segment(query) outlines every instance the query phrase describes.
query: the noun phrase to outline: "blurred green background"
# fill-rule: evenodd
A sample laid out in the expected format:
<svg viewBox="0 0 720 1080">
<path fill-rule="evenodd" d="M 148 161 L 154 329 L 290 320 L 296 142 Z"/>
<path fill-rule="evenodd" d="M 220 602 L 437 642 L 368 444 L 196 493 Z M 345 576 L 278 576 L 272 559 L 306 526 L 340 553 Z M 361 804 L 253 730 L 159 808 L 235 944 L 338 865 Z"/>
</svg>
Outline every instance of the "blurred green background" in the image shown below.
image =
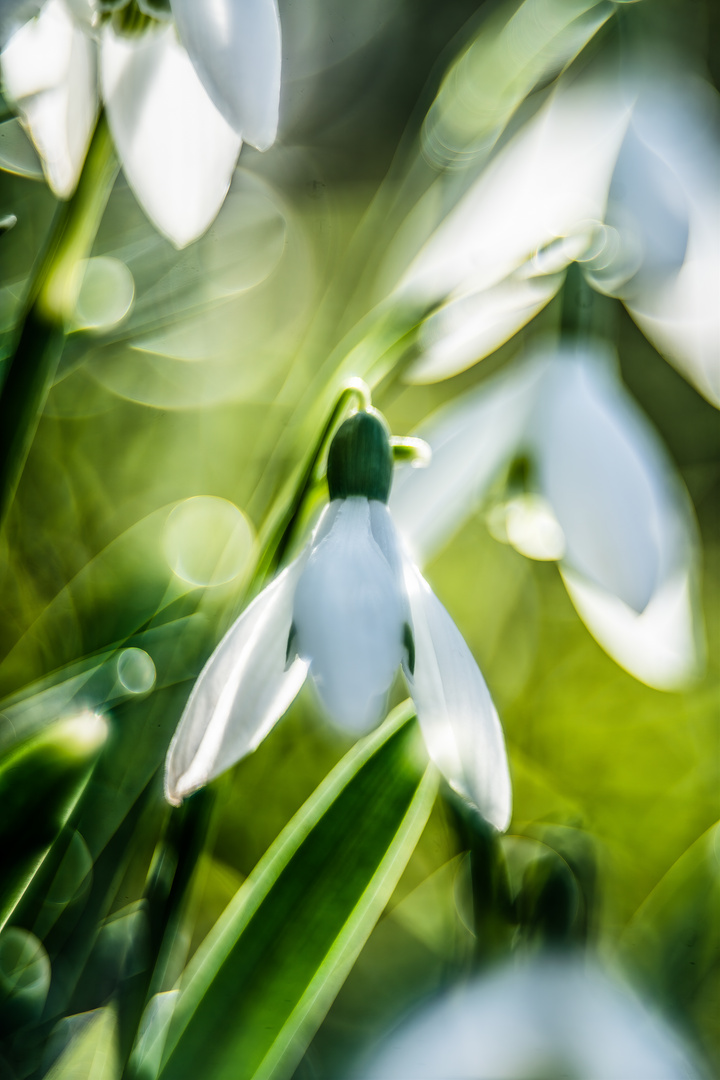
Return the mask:
<svg viewBox="0 0 720 1080">
<path fill-rule="evenodd" d="M 297 423 L 296 403 L 346 330 L 369 307 L 386 239 L 377 231 L 370 249 L 352 238 L 397 153 L 409 153 L 447 61 L 492 5 L 400 0 L 351 6 L 340 0 L 281 6 L 285 63 L 278 145 L 266 155 L 244 148 L 229 196 L 206 236 L 179 253 L 147 221 L 120 174 L 100 229 L 65 353 L 0 543 L 0 748 L 7 749 L 80 704 L 103 712 L 109 720 L 110 737 L 92 779 L 92 812 L 73 819 L 82 866 L 106 852 L 124 817 L 160 765 L 196 674 L 223 629 L 240 610 L 262 521 L 279 483 L 296 462 L 291 438 L 286 459 L 270 453 Z M 579 621 L 554 564 L 531 562 L 490 536 L 480 509 L 427 569 L 427 577 L 463 632 L 488 682 L 506 731 L 514 790 L 514 817 L 504 846 L 512 867 L 541 843 L 565 857 L 580 846 L 597 870 L 593 885 L 577 870 L 582 895 L 593 894 L 593 931 L 603 956 L 621 958 L 720 1068 L 720 986 L 717 908 L 720 868 L 718 832 L 700 840 L 720 816 L 719 644 L 720 638 L 720 424 L 717 411 L 654 351 L 618 303 L 609 305 L 624 381 L 668 446 L 692 497 L 702 535 L 704 608 L 709 662 L 702 682 L 680 694 L 646 688 L 612 662 Z M 474 946 L 467 910 L 467 864 L 455 809 L 440 798 L 399 887 L 296 1072 L 297 1078 L 338 1078 L 359 1051 L 411 1006 L 467 968 Z M 351 744 L 323 721 L 308 686 L 269 738 L 221 783 L 220 806 L 197 876 L 186 932 L 194 949 L 281 829 Z M 55 203 L 42 181 L 0 171 L 0 215 L 15 213 L 18 225 L 1 238 L 0 339 L 6 355 L 25 282 L 49 228 Z M 625 8 L 599 35 L 599 43 L 619 33 L 670 40 L 718 79 L 718 8 L 713 4 L 648 1 Z M 487 378 L 558 314 L 558 301 L 484 363 L 437 386 L 381 385 L 374 399 L 397 435 L 410 432 L 441 403 Z M 104 920 L 140 898 L 163 807 L 157 777 L 131 850 L 112 849 L 115 899 Z M 75 1014 L 103 1003 L 95 991 L 68 996 L 64 1006 Z M 74 935 L 100 916 L 83 903 L 79 870 Z M 54 923 L 49 908 L 43 912 L 51 944 Z"/>
</svg>

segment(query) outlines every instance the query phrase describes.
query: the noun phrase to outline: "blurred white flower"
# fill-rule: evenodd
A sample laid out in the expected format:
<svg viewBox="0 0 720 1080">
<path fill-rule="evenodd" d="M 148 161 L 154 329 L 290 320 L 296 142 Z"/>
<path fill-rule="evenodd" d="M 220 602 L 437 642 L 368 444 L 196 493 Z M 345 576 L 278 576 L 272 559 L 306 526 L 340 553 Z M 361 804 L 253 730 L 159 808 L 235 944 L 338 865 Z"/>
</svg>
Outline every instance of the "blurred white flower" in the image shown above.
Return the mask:
<svg viewBox="0 0 720 1080">
<path fill-rule="evenodd" d="M 562 78 L 546 103 L 505 146 L 460 199 L 418 254 L 399 286 L 400 294 L 427 303 L 443 302 L 423 326 L 424 355 L 409 372 L 411 381 L 430 382 L 454 375 L 490 353 L 529 321 L 559 291 L 569 262 L 579 260 L 594 287 L 621 298 L 644 333 L 714 404 L 720 404 L 720 285 L 719 98 L 709 83 L 671 68 L 620 79 L 602 72 Z"/>
<path fill-rule="evenodd" d="M 68 198 L 77 183 L 99 107 L 98 80 L 111 131 L 128 181 L 142 207 L 159 230 L 180 248 L 207 230 L 226 196 L 243 140 L 263 150 L 273 143 L 277 130 L 281 64 L 280 29 L 276 0 L 223 0 L 201 6 L 189 0 L 172 0 L 174 23 L 154 23 L 141 33 L 117 34 L 111 19 L 101 24 L 91 0 L 47 0 L 38 15 L 19 27 L 7 42 L 0 57 L 3 86 L 16 105 L 41 158 L 48 182 L 58 196 Z"/>
<path fill-rule="evenodd" d="M 306 549 L 256 598 L 225 635 L 198 678 L 169 749 L 166 766 L 166 797 L 175 804 L 256 748 L 292 702 L 309 673 L 330 716 L 345 729 L 357 734 L 379 723 L 391 683 L 402 665 L 430 756 L 454 788 L 471 801 L 496 828 L 505 829 L 510 819 L 511 790 L 502 730 L 486 684 L 462 636 L 400 544 L 386 504 L 392 478 L 392 453 L 383 423 L 370 413 L 358 413 L 343 424 L 332 442 L 328 464 L 330 501 Z"/>
<path fill-rule="evenodd" d="M 622 983 L 581 957 L 541 955 L 521 966 L 504 966 L 448 994 L 418 1012 L 400 1027 L 356 1073 L 363 1080 L 500 1080 L 535 1080 L 565 1077 L 581 1080 L 695 1080 L 702 1075 L 689 1050 L 665 1020 Z"/>
<path fill-rule="evenodd" d="M 509 498 L 491 511 L 487 519 L 491 531 L 531 558 L 558 559 L 565 585 L 582 619 L 603 648 L 635 677 L 661 690 L 677 688 L 697 675 L 703 664 L 703 640 L 697 595 L 698 547 L 696 527 L 691 501 L 659 437 L 620 382 L 612 349 L 597 340 L 538 349 L 529 358 L 440 410 L 418 432 L 433 448 L 432 464 L 422 472 L 403 470 L 397 477 L 390 503 L 396 524 L 419 561 L 426 561 L 447 541 L 488 492 L 491 484 L 513 462 L 528 462 L 524 490 L 509 492 Z"/>
</svg>

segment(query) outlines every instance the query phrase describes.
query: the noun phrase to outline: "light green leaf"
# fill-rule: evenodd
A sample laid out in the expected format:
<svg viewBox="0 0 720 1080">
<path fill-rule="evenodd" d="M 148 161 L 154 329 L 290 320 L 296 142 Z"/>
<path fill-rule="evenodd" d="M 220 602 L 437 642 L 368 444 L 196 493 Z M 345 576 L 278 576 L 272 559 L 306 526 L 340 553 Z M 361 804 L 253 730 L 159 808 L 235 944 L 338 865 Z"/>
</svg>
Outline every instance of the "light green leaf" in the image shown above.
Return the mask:
<svg viewBox="0 0 720 1080">
<path fill-rule="evenodd" d="M 443 165 L 487 154 L 523 100 L 539 85 L 560 73 L 579 53 L 614 12 L 614 4 L 601 0 L 525 0 L 519 5 L 505 4 L 483 23 L 478 33 L 448 71 L 426 119 L 424 131 L 426 150 L 431 159 Z"/>
<path fill-rule="evenodd" d="M 701 836 L 668 871 L 638 910 L 626 929 L 621 946 L 621 956 L 654 994 L 662 999 L 671 1010 L 677 1011 L 702 1029 L 702 1015 L 717 1016 L 717 1003 L 720 990 L 720 923 L 717 916 L 720 905 L 720 823 L 716 823 Z"/>
<path fill-rule="evenodd" d="M 394 712 L 385 724 L 348 754 L 295 816 L 239 891 L 187 969 L 168 1039 L 162 1080 L 201 1075 L 209 1080 L 243 1080 L 288 1076 L 329 1007 L 391 895 L 429 816 L 436 789 L 436 775 L 428 765 L 409 702 Z"/>
<path fill-rule="evenodd" d="M 67 1028 L 68 1044 L 46 1075 L 45 1080 L 117 1080 L 120 1072 L 117 1045 L 117 1017 L 114 1009 L 109 1006 L 65 1019 L 62 1024 Z"/>
</svg>

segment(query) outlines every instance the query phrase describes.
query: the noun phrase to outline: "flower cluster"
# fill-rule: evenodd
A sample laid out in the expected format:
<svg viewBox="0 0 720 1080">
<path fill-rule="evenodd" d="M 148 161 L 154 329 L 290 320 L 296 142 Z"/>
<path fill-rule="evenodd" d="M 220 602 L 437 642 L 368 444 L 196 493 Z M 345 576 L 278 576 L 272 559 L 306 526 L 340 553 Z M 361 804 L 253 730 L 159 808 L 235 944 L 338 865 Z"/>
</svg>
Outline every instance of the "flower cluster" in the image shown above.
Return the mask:
<svg viewBox="0 0 720 1080">
<path fill-rule="evenodd" d="M 280 28 L 276 0 L 228 0 L 201 6 L 190 0 L 172 0 L 172 19 L 163 16 L 162 7 L 151 6 L 152 17 L 129 5 L 107 18 L 92 0 L 45 0 L 36 16 L 19 26 L 9 37 L 0 56 L 0 70 L 5 91 L 16 104 L 39 153 L 50 186 L 62 198 L 73 193 L 102 100 L 128 183 L 156 228 L 181 248 L 202 234 L 213 221 L 227 193 L 243 141 L 263 151 L 273 144 L 277 131 L 281 65 Z M 18 16 L 26 10 L 18 3 Z"/>
</svg>

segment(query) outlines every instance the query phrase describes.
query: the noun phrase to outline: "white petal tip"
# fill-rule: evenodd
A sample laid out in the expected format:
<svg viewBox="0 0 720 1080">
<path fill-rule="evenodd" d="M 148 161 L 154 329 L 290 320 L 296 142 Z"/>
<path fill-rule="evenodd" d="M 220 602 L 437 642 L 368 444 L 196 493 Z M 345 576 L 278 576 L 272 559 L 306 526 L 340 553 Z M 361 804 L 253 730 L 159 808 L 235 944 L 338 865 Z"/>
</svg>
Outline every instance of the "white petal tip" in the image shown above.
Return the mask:
<svg viewBox="0 0 720 1080">
<path fill-rule="evenodd" d="M 270 149 L 275 143 L 277 136 L 277 122 L 272 129 L 262 133 L 253 134 L 243 133 L 244 142 L 261 152 L 264 152 Z"/>
<path fill-rule="evenodd" d="M 512 807 L 510 790 L 507 794 L 507 800 L 496 805 L 483 805 L 481 800 L 476 800 L 465 790 L 451 782 L 450 785 L 456 793 L 492 827 L 499 833 L 506 833 L 512 818 Z"/>
<path fill-rule="evenodd" d="M 182 789 L 181 779 L 171 781 L 170 776 L 166 773 L 164 788 L 164 796 L 166 801 L 171 805 L 175 807 L 179 807 L 188 793 Z"/>
</svg>

